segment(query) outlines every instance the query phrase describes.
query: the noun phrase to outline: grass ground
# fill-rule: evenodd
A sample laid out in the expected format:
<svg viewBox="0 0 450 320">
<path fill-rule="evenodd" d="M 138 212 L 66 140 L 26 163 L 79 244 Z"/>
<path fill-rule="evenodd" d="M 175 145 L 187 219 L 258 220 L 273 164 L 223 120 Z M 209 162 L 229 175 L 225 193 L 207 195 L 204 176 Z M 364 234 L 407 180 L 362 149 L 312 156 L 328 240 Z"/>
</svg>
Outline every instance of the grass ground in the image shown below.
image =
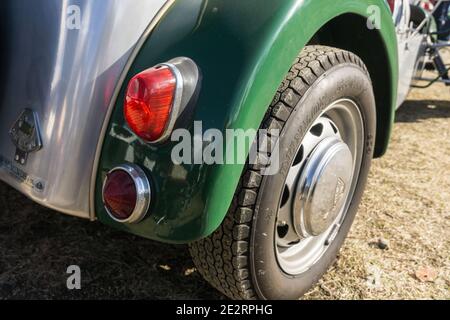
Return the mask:
<svg viewBox="0 0 450 320">
<path fill-rule="evenodd" d="M 450 88 L 442 85 L 435 85 L 426 90 L 414 90 L 407 101 L 398 112 L 390 148 L 385 157 L 374 161 L 365 197 L 352 230 L 335 264 L 317 285 L 304 298 L 313 299 L 450 299 Z M 161 244 L 118 232 L 102 225 L 58 214 L 35 204 L 0 182 L 0 299 L 74 299 L 223 299 L 225 298 L 204 282 L 193 266 L 186 247 Z M 82 273 L 82 290 L 69 292 L 66 287 L 66 268 L 71 264 L 80 265 Z"/>
</svg>

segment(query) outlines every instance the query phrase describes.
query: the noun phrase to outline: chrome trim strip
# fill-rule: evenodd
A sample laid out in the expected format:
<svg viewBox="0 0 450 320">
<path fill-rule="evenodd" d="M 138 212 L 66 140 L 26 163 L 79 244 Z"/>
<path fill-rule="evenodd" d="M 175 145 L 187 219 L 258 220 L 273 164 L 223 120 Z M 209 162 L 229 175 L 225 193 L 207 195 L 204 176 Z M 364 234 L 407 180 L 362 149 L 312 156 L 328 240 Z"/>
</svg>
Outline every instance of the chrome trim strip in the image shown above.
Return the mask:
<svg viewBox="0 0 450 320">
<path fill-rule="evenodd" d="M 134 182 L 136 189 L 136 204 L 134 209 L 132 213 L 129 218 L 122 220 L 117 218 L 110 212 L 105 204 L 104 197 L 104 190 L 107 180 L 106 178 L 104 181 L 102 191 L 102 199 L 106 210 L 108 214 L 111 218 L 117 222 L 131 224 L 140 222 L 146 215 L 150 207 L 151 199 L 152 195 L 151 190 L 151 186 L 147 176 L 143 170 L 136 165 L 126 164 L 118 166 L 111 170 L 108 175 L 116 171 L 124 171 L 131 177 Z"/>
<path fill-rule="evenodd" d="M 174 128 L 180 112 L 184 85 L 183 81 L 183 77 L 181 73 L 178 68 L 174 65 L 170 63 L 161 63 L 155 67 L 163 66 L 167 67 L 171 70 L 174 75 L 176 79 L 176 84 L 175 95 L 169 117 L 169 121 L 166 126 L 162 135 L 159 139 L 152 141 L 146 141 L 147 143 L 152 144 L 157 144 L 166 141 L 170 136 Z"/>
<path fill-rule="evenodd" d="M 90 218 L 92 221 L 96 219 L 95 208 L 95 193 L 96 179 L 98 172 L 98 168 L 101 152 L 105 138 L 106 133 L 114 107 L 117 101 L 117 98 L 132 64 L 140 51 L 142 47 L 158 23 L 165 14 L 175 2 L 175 0 L 168 0 L 153 19 L 136 45 L 125 66 L 114 90 L 102 127 L 97 145 L 93 166 L 90 187 Z"/>
<path fill-rule="evenodd" d="M 157 66 L 164 66 L 169 67 L 175 76 L 176 77 L 177 85 L 174 102 L 172 108 L 169 121 L 161 138 L 155 141 L 147 142 L 150 144 L 155 144 L 163 142 L 169 138 L 176 125 L 179 118 L 182 113 L 190 104 L 191 100 L 195 93 L 199 85 L 200 79 L 200 71 L 196 63 L 192 59 L 185 57 L 177 57 L 165 63 L 162 63 Z"/>
</svg>

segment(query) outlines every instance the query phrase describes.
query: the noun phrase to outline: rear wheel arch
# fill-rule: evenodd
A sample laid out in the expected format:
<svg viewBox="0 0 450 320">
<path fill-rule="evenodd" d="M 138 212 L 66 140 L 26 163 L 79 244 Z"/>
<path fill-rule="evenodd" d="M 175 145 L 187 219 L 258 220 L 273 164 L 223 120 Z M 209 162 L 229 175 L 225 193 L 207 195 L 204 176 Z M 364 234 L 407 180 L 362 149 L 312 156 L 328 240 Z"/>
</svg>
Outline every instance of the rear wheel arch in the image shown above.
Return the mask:
<svg viewBox="0 0 450 320">
<path fill-rule="evenodd" d="M 387 149 L 393 120 L 393 107 L 396 102 L 396 79 L 391 71 L 398 67 L 390 60 L 386 47 L 385 41 L 377 30 L 371 30 L 367 28 L 367 18 L 354 14 L 348 13 L 337 17 L 326 23 L 314 36 L 309 43 L 311 45 L 324 45 L 338 48 L 349 51 L 359 56 L 363 61 L 367 67 L 373 84 L 377 108 L 377 132 L 375 146 L 375 157 L 379 157 L 383 155 Z"/>
<path fill-rule="evenodd" d="M 374 156 L 379 158 L 386 152 L 394 120 L 397 97 L 398 67 L 398 59 L 397 40 L 392 15 L 384 0 L 350 0 L 317 13 L 317 10 L 323 8 L 323 0 L 319 0 L 308 3 L 303 3 L 299 6 L 291 9 L 295 12 L 277 26 L 276 32 L 265 38 L 264 49 L 259 51 L 242 83 L 246 96 L 239 95 L 234 108 L 230 113 L 230 128 L 257 128 L 267 109 L 262 110 L 266 104 L 262 101 L 269 96 L 273 97 L 276 93 L 275 83 L 280 84 L 283 79 L 296 55 L 309 45 L 321 45 L 334 47 L 352 52 L 361 57 L 364 63 L 370 66 L 369 72 L 375 87 L 377 111 L 377 132 Z M 216 177 L 232 180 L 232 186 L 229 191 L 222 190 L 219 194 L 212 189 L 210 205 L 205 211 L 210 212 L 223 212 L 228 209 L 231 203 L 231 189 L 236 190 L 240 175 L 244 169 L 243 166 L 238 169 L 228 172 L 229 168 L 222 168 L 215 171 Z M 377 5 L 381 10 L 381 29 L 369 30 L 367 26 L 368 12 L 369 5 Z M 209 224 L 210 228 L 207 233 L 217 229 L 217 223 L 223 221 L 222 216 L 213 223 Z M 355 34 L 359 29 L 364 42 L 358 42 L 355 38 Z M 304 20 L 313 15 L 317 20 L 305 24 Z M 251 117 L 244 110 L 252 110 Z M 384 67 L 382 71 L 378 70 L 381 63 Z M 270 74 L 270 81 L 264 78 Z M 329 30 L 338 26 L 339 30 Z"/>
</svg>

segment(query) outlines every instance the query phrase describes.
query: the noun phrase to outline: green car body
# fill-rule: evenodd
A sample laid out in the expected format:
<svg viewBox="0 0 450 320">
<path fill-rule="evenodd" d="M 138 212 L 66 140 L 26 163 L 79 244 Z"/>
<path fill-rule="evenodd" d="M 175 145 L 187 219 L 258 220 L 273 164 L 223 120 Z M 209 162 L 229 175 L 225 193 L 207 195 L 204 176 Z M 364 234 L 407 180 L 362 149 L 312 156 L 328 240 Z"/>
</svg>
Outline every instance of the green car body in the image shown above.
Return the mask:
<svg viewBox="0 0 450 320">
<path fill-rule="evenodd" d="M 126 85 L 134 75 L 148 68 L 176 57 L 187 56 L 197 63 L 202 75 L 202 85 L 192 120 L 202 121 L 204 131 L 209 128 L 228 129 L 258 129 L 273 97 L 295 58 L 306 44 L 321 44 L 334 46 L 354 52 L 361 57 L 368 67 L 375 90 L 377 106 L 377 119 L 376 156 L 381 156 L 386 151 L 397 101 L 398 63 L 396 34 L 389 8 L 384 0 L 341 0 L 337 1 L 321 0 L 193 0 L 187 1 L 177 0 L 168 8 L 143 45 L 131 66 L 118 94 L 101 151 L 95 184 L 94 206 L 96 216 L 101 222 L 140 236 L 168 243 L 186 243 L 209 236 L 222 222 L 229 208 L 243 169 L 244 165 L 174 165 L 171 160 L 171 152 L 174 142 L 153 146 L 136 139 L 126 125 L 123 114 L 123 104 Z M 107 213 L 102 202 L 102 186 L 107 173 L 119 164 L 128 162 L 135 163 L 145 170 L 152 180 L 153 197 L 150 211 L 145 219 L 136 224 L 123 224 L 113 221 Z M 381 29 L 367 29 L 367 20 L 373 13 L 372 8 L 379 8 Z"/>
</svg>

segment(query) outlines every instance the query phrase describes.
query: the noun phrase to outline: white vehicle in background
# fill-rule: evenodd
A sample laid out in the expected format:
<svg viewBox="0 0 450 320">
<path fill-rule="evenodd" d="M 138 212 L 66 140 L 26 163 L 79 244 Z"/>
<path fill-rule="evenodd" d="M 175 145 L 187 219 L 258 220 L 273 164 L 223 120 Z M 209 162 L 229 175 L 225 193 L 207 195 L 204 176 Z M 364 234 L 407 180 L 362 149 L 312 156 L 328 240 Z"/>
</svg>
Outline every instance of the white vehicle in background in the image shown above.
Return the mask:
<svg viewBox="0 0 450 320">
<path fill-rule="evenodd" d="M 449 86 L 450 85 L 449 72 L 450 68 L 445 64 L 439 51 L 441 49 L 450 46 L 448 39 L 450 32 L 450 14 L 449 12 L 450 0 L 387 0 L 393 11 L 393 15 L 397 30 L 400 66 L 399 67 L 401 77 L 399 87 L 399 92 L 398 107 L 402 104 L 406 98 L 411 87 L 416 88 L 426 88 L 436 82 L 442 82 Z M 423 72 L 425 68 L 429 70 L 434 70 L 438 74 L 433 78 L 426 78 L 422 76 Z"/>
</svg>

